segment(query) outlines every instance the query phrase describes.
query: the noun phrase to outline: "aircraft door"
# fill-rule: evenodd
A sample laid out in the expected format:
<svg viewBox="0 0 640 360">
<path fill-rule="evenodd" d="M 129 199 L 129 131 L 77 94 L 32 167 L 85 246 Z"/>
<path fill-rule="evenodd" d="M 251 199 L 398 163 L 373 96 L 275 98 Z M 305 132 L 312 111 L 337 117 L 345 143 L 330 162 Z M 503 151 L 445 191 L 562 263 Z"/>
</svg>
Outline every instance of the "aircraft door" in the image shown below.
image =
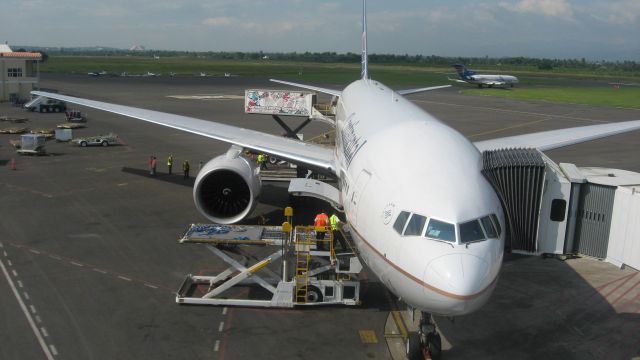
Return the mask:
<svg viewBox="0 0 640 360">
<path fill-rule="evenodd" d="M 356 226 L 358 223 L 357 217 L 358 211 L 358 206 L 362 199 L 363 193 L 371 177 L 371 173 L 364 169 L 363 169 L 358 176 L 357 180 L 352 192 L 350 201 L 351 203 L 350 209 L 351 209 L 351 220 Z"/>
</svg>

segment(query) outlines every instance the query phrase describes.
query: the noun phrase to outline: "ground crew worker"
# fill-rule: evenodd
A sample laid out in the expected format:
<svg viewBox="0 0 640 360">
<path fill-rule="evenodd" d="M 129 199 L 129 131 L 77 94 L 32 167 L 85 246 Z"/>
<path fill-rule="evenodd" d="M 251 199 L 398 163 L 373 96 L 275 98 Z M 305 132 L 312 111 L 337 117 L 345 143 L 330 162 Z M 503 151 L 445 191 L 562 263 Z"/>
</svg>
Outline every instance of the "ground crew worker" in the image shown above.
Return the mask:
<svg viewBox="0 0 640 360">
<path fill-rule="evenodd" d="M 334 249 L 336 246 L 336 241 L 337 239 L 340 243 L 342 249 L 347 249 L 346 244 L 342 235 L 338 228 L 338 223 L 340 223 L 340 220 L 338 216 L 334 213 L 333 213 L 329 219 L 334 241 Z"/>
<path fill-rule="evenodd" d="M 266 155 L 265 155 L 261 153 L 257 157 L 257 162 L 259 165 L 261 170 L 262 169 L 267 169 L 266 162 Z"/>
<path fill-rule="evenodd" d="M 156 174 L 157 160 L 155 156 L 152 156 L 151 161 L 151 174 L 152 176 L 156 176 Z"/>
<path fill-rule="evenodd" d="M 148 166 L 149 174 L 152 175 L 153 175 L 153 171 L 152 167 L 153 163 L 153 158 L 155 157 L 151 156 L 150 157 L 148 162 Z"/>
<path fill-rule="evenodd" d="M 168 174 L 170 175 L 172 174 L 173 156 L 171 155 L 170 154 L 167 160 Z"/>
<path fill-rule="evenodd" d="M 316 240 L 321 240 L 317 242 L 317 249 L 319 250 L 323 250 L 323 241 L 325 237 L 325 230 L 329 222 L 329 219 L 327 215 L 323 210 L 321 213 L 317 214 L 314 220 L 314 224 L 316 228 Z M 320 231 L 318 231 L 318 227 L 320 227 L 325 228 Z"/>
<path fill-rule="evenodd" d="M 188 160 L 184 160 L 182 165 L 183 169 L 183 173 L 184 173 L 183 177 L 184 179 L 188 179 L 189 177 L 189 172 L 190 166 Z"/>
</svg>

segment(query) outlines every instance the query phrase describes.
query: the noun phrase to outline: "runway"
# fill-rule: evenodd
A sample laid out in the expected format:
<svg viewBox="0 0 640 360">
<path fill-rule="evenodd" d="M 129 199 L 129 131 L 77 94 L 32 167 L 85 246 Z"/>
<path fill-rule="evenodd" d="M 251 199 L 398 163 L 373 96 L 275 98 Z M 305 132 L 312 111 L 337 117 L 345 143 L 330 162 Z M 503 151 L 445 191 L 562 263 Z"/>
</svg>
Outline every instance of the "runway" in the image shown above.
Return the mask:
<svg viewBox="0 0 640 360">
<path fill-rule="evenodd" d="M 48 141 L 46 157 L 17 157 L 17 171 L 0 166 L 0 260 L 6 270 L 0 278 L 0 340 L 0 359 L 199 359 L 324 359 L 328 358 L 387 359 L 392 356 L 385 341 L 385 324 L 390 310 L 403 306 L 389 295 L 377 279 L 365 272 L 360 308 L 330 307 L 287 310 L 251 309 L 176 305 L 174 295 L 186 274 L 209 273 L 225 267 L 201 248 L 177 244 L 176 239 L 189 223 L 205 221 L 192 204 L 191 180 L 183 180 L 180 174 L 167 175 L 164 160 L 172 153 L 177 164 L 188 158 L 192 169 L 227 150 L 228 144 L 100 111 L 78 108 L 88 113 L 87 129 L 74 131 L 74 137 L 114 132 L 124 140 L 124 146 L 84 148 Z M 640 279 L 633 270 L 622 270 L 590 259 L 570 264 L 536 258 L 515 258 L 505 265 L 497 290 L 487 306 L 475 314 L 439 325 L 453 346 L 445 355 L 445 359 L 482 358 L 598 358 L 615 334 L 616 346 L 604 352 L 616 359 L 640 355 L 636 334 L 640 327 L 640 287 L 632 287 Z M 207 119 L 276 134 L 283 132 L 268 116 L 244 115 L 242 96 L 245 88 L 280 88 L 264 79 L 226 78 L 121 78 L 42 74 L 41 87 L 71 95 Z M 613 121 L 640 119 L 640 111 L 462 95 L 455 88 L 409 96 L 415 102 L 474 141 L 523 133 Z M 638 149 L 640 131 L 551 151 L 547 154 L 556 162 L 572 162 L 579 166 L 604 166 L 640 172 Z M 261 203 L 246 222 L 254 222 L 263 214 L 276 224 L 288 199 L 284 185 L 265 184 Z M 64 115 L 27 113 L 32 128 L 52 127 L 64 121 Z M 17 156 L 7 141 L 18 136 L 0 135 L 0 165 Z M 551 319 L 541 316 L 547 306 L 560 301 L 567 307 Z M 149 155 L 159 157 L 158 178 L 146 174 Z M 325 124 L 313 123 L 304 130 L 306 139 L 329 129 Z M 610 327 L 608 334 L 579 322 L 594 318 Z M 0 103 L 0 115 L 26 115 L 23 111 Z M 310 223 L 313 218 L 300 217 L 298 221 Z M 289 119 L 291 127 L 303 120 Z M 573 351 L 581 341 L 588 345 Z M 538 321 L 545 318 L 551 329 Z"/>
</svg>

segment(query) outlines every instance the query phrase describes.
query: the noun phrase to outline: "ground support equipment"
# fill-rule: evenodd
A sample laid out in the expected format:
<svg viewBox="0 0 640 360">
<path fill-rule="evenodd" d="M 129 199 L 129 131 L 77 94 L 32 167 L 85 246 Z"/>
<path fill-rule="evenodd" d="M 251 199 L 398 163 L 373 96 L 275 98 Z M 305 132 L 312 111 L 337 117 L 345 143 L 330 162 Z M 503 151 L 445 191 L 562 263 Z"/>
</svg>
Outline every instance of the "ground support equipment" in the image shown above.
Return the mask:
<svg viewBox="0 0 640 360">
<path fill-rule="evenodd" d="M 287 222 L 280 226 L 263 226 L 192 224 L 178 241 L 183 244 L 200 244 L 226 263 L 227 268 L 215 275 L 187 275 L 176 295 L 176 302 L 180 304 L 291 308 L 295 306 L 330 305 L 359 305 L 360 282 L 356 279 L 363 267 L 351 247 L 337 250 L 334 246 L 332 232 L 325 227 L 301 226 L 293 227 Z M 326 232 L 324 240 L 315 239 L 318 232 Z M 265 256 L 255 256 L 255 252 L 262 252 Z"/>
</svg>

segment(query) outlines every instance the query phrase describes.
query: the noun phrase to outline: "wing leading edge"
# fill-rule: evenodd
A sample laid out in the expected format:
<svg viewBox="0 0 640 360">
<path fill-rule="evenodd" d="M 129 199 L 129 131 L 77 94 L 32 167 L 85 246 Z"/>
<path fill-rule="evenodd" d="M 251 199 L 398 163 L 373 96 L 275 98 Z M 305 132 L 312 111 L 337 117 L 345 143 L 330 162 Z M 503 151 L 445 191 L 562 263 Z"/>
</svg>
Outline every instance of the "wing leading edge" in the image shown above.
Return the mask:
<svg viewBox="0 0 640 360">
<path fill-rule="evenodd" d="M 517 147 L 534 148 L 544 151 L 584 142 L 640 129 L 640 120 L 620 122 L 586 126 L 540 132 L 476 142 L 474 144 L 481 152 L 483 151 Z"/>
<path fill-rule="evenodd" d="M 59 100 L 122 115 L 157 124 L 203 136 L 218 140 L 275 156 L 295 163 L 308 165 L 317 169 L 335 173 L 335 159 L 334 150 L 326 147 L 251 130 L 205 120 L 167 113 L 91 100 L 52 93 L 37 91 L 31 91 L 32 94 Z"/>
</svg>

